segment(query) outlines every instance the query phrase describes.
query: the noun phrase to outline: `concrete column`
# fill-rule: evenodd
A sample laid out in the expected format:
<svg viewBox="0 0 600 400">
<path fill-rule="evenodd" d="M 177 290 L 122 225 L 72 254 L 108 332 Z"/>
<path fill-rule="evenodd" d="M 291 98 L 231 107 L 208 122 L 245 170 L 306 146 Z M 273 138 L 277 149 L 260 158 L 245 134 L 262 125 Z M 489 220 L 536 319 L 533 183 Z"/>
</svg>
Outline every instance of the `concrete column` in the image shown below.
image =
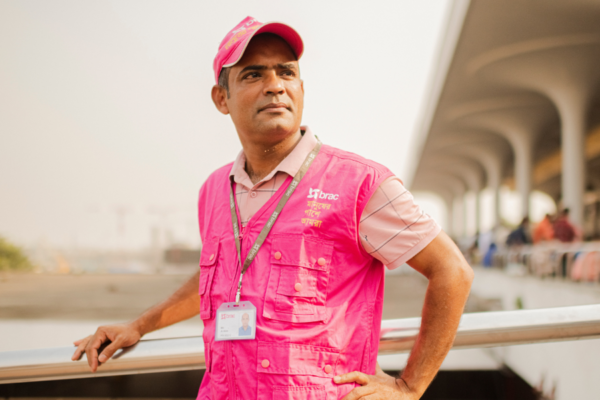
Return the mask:
<svg viewBox="0 0 600 400">
<path fill-rule="evenodd" d="M 500 225 L 502 220 L 501 213 L 501 200 L 500 185 L 497 185 L 494 189 L 494 208 L 495 222 L 493 226 L 496 227 Z"/>
<path fill-rule="evenodd" d="M 586 179 L 585 160 L 585 123 L 586 105 L 585 96 L 572 90 L 564 90 L 554 96 L 561 119 L 561 131 L 562 173 L 561 177 L 562 191 L 562 200 L 565 207 L 570 209 L 570 218 L 577 226 L 582 227 L 584 220 L 584 198 Z"/>
<path fill-rule="evenodd" d="M 446 225 L 447 225 L 446 231 L 449 236 L 454 237 L 455 237 L 456 234 L 453 221 L 454 217 L 453 212 L 453 197 L 451 196 L 443 196 L 444 202 L 446 207 L 447 217 Z"/>
<path fill-rule="evenodd" d="M 463 237 L 465 233 L 464 214 L 464 194 L 455 196 L 452 206 L 453 224 L 453 228 L 455 239 L 459 239 Z"/>
<path fill-rule="evenodd" d="M 466 237 L 468 234 L 468 227 L 469 229 L 468 221 L 469 209 L 468 204 L 468 200 L 467 198 L 468 192 L 463 195 L 462 200 L 462 227 L 463 225 L 462 233 L 461 237 Z"/>
<path fill-rule="evenodd" d="M 462 221 L 463 227 L 462 232 L 462 236 L 465 237 L 474 235 L 480 226 L 479 214 L 480 210 L 479 193 L 479 189 L 473 189 L 475 190 L 470 190 L 463 195 L 463 201 L 462 210 L 463 208 Z M 475 231 L 471 231 L 472 225 L 469 224 L 470 221 L 474 222 Z M 471 203 L 471 197 L 473 197 L 474 201 L 474 207 Z M 470 196 L 473 194 L 474 196 Z"/>
<path fill-rule="evenodd" d="M 445 170 L 464 182 L 464 189 L 462 192 L 462 199 L 460 229 L 460 234 L 456 237 L 463 237 L 468 235 L 468 217 L 477 212 L 477 207 L 473 207 L 469 208 L 466 199 L 468 193 L 471 192 L 478 194 L 481 188 L 483 179 L 483 174 L 484 172 L 479 164 L 468 159 L 460 160 L 448 157 L 448 159 L 453 161 L 453 163 L 447 166 Z M 476 214 L 474 220 L 478 221 L 478 217 Z M 440 157 L 441 161 L 444 158 Z"/>
<path fill-rule="evenodd" d="M 522 217 L 529 216 L 530 206 L 530 197 L 532 182 L 532 157 L 532 144 L 528 135 L 513 135 L 513 148 L 515 152 L 515 178 L 516 188 L 521 198 L 521 211 Z"/>
<path fill-rule="evenodd" d="M 502 156 L 497 153 L 496 149 L 492 148 L 474 145 L 463 146 L 458 151 L 478 161 L 484 168 L 486 176 L 487 187 L 493 190 L 494 194 L 494 209 L 492 226 L 498 225 L 500 221 L 500 211 L 499 192 L 502 176 Z M 477 227 L 481 232 L 481 193 L 478 194 L 477 213 Z"/>
<path fill-rule="evenodd" d="M 442 196 L 447 207 L 448 211 L 448 226 L 447 230 L 453 238 L 459 239 L 463 232 L 463 228 L 461 219 L 463 214 L 462 205 L 460 201 L 466 190 L 466 186 L 463 180 L 452 174 L 444 173 L 437 169 L 433 171 L 424 171 L 421 177 L 415 183 L 411 190 L 429 190 L 437 193 Z"/>
<path fill-rule="evenodd" d="M 463 212 L 462 216 L 464 228 L 463 233 L 463 237 L 470 237 L 480 231 L 481 225 L 481 211 L 480 190 L 476 189 L 474 190 L 470 190 L 463 195 L 463 207 L 462 205 Z"/>
<path fill-rule="evenodd" d="M 501 222 L 500 211 L 500 187 L 502 176 L 502 167 L 501 162 L 497 155 L 492 154 L 487 156 L 487 163 L 483 165 L 486 166 L 487 180 L 487 187 L 491 189 L 494 193 L 493 202 L 493 217 L 492 226 L 495 227 Z M 481 223 L 479 223 L 479 226 L 481 230 Z"/>
<path fill-rule="evenodd" d="M 476 193 L 475 191 L 475 223 L 476 233 L 481 231 L 481 191 L 477 191 Z"/>
</svg>

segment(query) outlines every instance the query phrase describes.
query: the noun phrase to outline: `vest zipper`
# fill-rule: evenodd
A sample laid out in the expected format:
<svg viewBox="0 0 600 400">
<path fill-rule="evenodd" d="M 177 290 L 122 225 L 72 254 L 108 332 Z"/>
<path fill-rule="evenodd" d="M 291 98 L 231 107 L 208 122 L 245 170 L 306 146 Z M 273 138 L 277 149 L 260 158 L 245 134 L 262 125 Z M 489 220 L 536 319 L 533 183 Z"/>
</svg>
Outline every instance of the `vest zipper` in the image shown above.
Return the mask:
<svg viewBox="0 0 600 400">
<path fill-rule="evenodd" d="M 237 398 L 236 392 L 234 371 L 233 364 L 234 364 L 232 347 L 233 345 L 232 341 L 227 341 L 226 344 L 226 367 L 228 379 L 229 393 L 229 400 L 236 400 Z M 245 231 L 245 227 L 243 225 L 240 230 L 239 236 L 240 244 L 240 250 L 241 254 L 244 254 L 243 243 L 244 243 L 243 239 Z M 236 269 L 236 275 L 237 279 L 234 280 L 234 284 L 231 288 L 235 291 L 233 292 L 237 291 L 237 283 L 239 279 L 238 273 L 241 273 L 240 265 L 242 261 L 240 260 Z M 232 301 L 231 294 L 232 296 L 232 292 L 230 289 L 230 301 Z"/>
<path fill-rule="evenodd" d="M 226 348 L 227 354 L 227 370 L 229 389 L 229 400 L 236 400 L 236 393 L 234 379 L 235 379 L 233 371 L 232 343 L 230 340 L 225 343 L 227 344 Z"/>
</svg>

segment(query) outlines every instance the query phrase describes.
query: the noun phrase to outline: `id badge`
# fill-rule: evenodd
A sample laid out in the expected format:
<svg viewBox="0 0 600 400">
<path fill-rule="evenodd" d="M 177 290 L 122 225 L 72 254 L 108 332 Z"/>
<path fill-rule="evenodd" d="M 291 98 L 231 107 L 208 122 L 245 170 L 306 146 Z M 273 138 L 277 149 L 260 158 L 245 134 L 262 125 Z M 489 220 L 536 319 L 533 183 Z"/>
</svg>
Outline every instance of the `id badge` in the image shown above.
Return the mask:
<svg viewBox="0 0 600 400">
<path fill-rule="evenodd" d="M 255 339 L 256 323 L 256 308 L 250 301 L 241 301 L 238 306 L 234 302 L 228 303 L 224 303 L 218 308 L 216 318 L 216 326 L 215 341 L 240 340 L 251 340 Z"/>
</svg>

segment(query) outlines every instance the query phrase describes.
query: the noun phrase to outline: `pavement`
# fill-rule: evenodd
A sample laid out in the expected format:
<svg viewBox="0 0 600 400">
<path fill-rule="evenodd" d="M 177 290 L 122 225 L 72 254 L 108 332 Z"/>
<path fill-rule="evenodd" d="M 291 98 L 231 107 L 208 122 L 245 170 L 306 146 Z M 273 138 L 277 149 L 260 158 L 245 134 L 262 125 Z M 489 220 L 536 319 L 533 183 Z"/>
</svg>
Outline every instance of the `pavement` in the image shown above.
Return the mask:
<svg viewBox="0 0 600 400">
<path fill-rule="evenodd" d="M 131 320 L 153 305 L 165 299 L 186 281 L 190 275 L 124 275 L 118 274 L 104 275 L 15 274 L 0 275 L 0 351 L 20 350 L 50 347 L 69 346 L 75 340 L 93 333 L 98 325 Z M 417 273 L 391 274 L 386 276 L 385 297 L 383 319 L 403 318 L 419 316 L 423 302 L 427 281 Z M 198 317 L 146 335 L 145 339 L 190 336 L 199 335 L 203 324 Z"/>
</svg>

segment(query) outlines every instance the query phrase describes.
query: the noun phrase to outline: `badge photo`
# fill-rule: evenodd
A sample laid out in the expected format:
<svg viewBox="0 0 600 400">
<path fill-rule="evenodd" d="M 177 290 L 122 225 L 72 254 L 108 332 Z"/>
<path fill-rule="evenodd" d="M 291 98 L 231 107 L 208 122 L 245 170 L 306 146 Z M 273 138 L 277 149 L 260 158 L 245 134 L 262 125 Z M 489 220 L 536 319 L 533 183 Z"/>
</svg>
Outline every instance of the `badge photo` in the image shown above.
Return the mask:
<svg viewBox="0 0 600 400">
<path fill-rule="evenodd" d="M 234 302 L 230 303 L 223 303 L 217 311 L 216 320 L 216 324 L 215 341 L 238 340 L 251 340 L 255 339 L 256 329 L 256 308 L 250 301 L 242 301 L 237 306 Z"/>
</svg>

